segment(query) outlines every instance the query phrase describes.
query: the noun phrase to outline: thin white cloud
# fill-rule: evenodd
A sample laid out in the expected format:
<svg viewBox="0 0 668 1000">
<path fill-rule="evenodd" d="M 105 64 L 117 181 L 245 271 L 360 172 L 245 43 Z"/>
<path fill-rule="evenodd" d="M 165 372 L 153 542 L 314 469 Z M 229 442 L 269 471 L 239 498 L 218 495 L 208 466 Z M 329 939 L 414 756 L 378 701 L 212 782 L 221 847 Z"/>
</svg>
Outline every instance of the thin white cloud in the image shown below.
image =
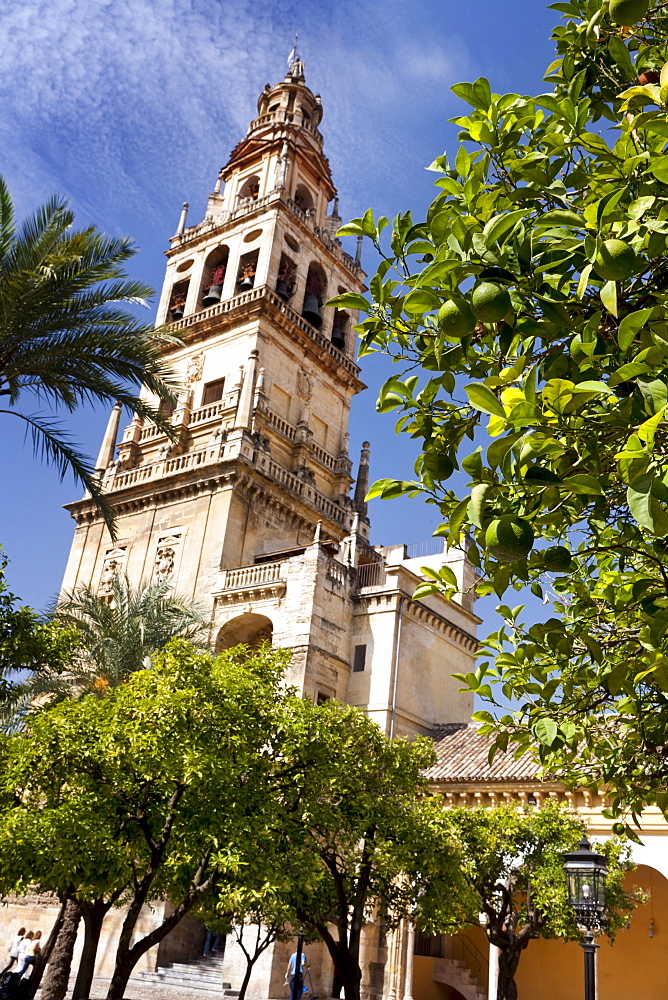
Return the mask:
<svg viewBox="0 0 668 1000">
<path fill-rule="evenodd" d="M 360 161 L 377 180 L 390 181 L 393 169 L 404 164 L 417 140 L 411 130 L 446 103 L 448 88 L 468 62 L 462 45 L 421 15 L 419 4 L 407 6 L 397 0 L 317 3 L 306 0 L 278 4 L 256 0 L 237 0 L 205 5 L 192 0 L 9 0 L 2 15 L 4 43 L 0 76 L 2 169 L 26 209 L 52 190 L 66 190 L 80 208 L 109 228 L 122 205 L 127 214 L 138 211 L 162 227 L 166 211 L 175 214 L 179 201 L 195 192 L 202 199 L 232 146 L 244 132 L 262 86 L 285 73 L 285 61 L 295 29 L 302 35 L 301 50 L 308 60 L 308 77 L 323 93 L 327 147 L 336 169 L 335 179 L 347 193 L 360 181 Z"/>
</svg>

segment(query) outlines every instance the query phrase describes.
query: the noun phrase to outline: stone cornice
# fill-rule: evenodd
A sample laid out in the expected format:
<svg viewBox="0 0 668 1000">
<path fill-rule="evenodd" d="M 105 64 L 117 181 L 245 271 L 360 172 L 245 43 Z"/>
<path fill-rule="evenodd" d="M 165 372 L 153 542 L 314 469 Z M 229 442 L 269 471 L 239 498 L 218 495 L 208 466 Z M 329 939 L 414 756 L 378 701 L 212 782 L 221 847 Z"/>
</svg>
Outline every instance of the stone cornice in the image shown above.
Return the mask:
<svg viewBox="0 0 668 1000">
<path fill-rule="evenodd" d="M 366 387 L 359 377 L 360 368 L 301 317 L 271 289 L 267 285 L 258 287 L 170 324 L 170 332 L 177 334 L 187 343 L 193 343 L 207 338 L 237 324 L 241 313 L 245 322 L 266 314 L 274 327 L 289 336 L 304 356 L 309 357 L 332 377 L 357 393 Z"/>
<path fill-rule="evenodd" d="M 475 652 L 478 647 L 478 640 L 474 636 L 457 626 L 444 616 L 439 614 L 418 601 L 413 601 L 402 591 L 397 588 L 389 587 L 380 587 L 371 592 L 354 594 L 353 600 L 358 603 L 367 606 L 380 603 L 381 598 L 387 602 L 392 597 L 405 599 L 405 613 L 422 624 L 426 624 L 456 644 L 470 652 Z M 394 612 L 396 603 L 389 609 Z"/>
</svg>

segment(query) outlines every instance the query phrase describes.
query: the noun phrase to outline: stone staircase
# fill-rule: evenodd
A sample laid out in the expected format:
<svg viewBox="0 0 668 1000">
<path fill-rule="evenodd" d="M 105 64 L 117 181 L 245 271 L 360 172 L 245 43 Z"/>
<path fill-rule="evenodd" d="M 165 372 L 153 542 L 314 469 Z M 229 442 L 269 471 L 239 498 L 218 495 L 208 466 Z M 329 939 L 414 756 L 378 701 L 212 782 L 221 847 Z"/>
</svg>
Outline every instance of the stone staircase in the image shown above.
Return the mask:
<svg viewBox="0 0 668 1000">
<path fill-rule="evenodd" d="M 222 980 L 223 957 L 213 954 L 206 957 L 201 956 L 186 962 L 175 962 L 158 968 L 153 972 L 139 972 L 129 980 L 131 984 L 179 989 L 184 998 L 191 994 L 197 998 L 211 996 L 231 998 L 238 997 L 238 991 L 231 989 L 231 984 Z"/>
<path fill-rule="evenodd" d="M 487 990 L 482 988 L 478 983 L 472 971 L 464 961 L 453 958 L 435 959 L 433 979 L 453 987 L 467 1000 L 487 1000 Z"/>
</svg>

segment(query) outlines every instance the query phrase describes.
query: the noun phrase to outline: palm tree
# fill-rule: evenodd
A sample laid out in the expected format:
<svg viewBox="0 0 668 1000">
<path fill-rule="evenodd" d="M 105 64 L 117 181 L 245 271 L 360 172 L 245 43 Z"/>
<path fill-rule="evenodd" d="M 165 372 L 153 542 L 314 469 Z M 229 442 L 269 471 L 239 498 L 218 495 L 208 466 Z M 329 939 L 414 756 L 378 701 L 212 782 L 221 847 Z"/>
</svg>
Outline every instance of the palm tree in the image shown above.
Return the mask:
<svg viewBox="0 0 668 1000">
<path fill-rule="evenodd" d="M 149 667 L 151 655 L 177 636 L 206 644 L 211 618 L 199 606 L 174 594 L 168 582 L 160 582 L 132 587 L 127 577 L 117 575 L 112 581 L 110 594 L 102 596 L 86 586 L 60 599 L 53 611 L 51 621 L 63 627 L 78 632 L 78 649 L 65 671 L 51 670 L 47 667 L 35 673 L 23 687 L 23 696 L 35 706 L 43 707 L 46 702 L 92 694 L 102 697 L 111 689 L 122 683 L 132 672 Z"/>
<path fill-rule="evenodd" d="M 113 536 L 113 515 L 90 462 L 81 454 L 60 422 L 39 412 L 25 412 L 27 400 L 72 412 L 84 402 L 122 403 L 138 415 L 151 419 L 171 436 L 169 421 L 135 392 L 142 387 L 161 400 L 173 401 L 176 384 L 162 354 L 165 344 L 181 341 L 134 319 L 126 305 L 146 304 L 151 288 L 128 277 L 123 267 L 137 249 L 127 237 L 108 238 L 92 226 L 76 232 L 72 227 L 74 216 L 64 199 L 53 197 L 16 229 L 13 203 L 5 183 L 0 176 L 0 397 L 5 397 L 7 408 L 0 412 L 17 416 L 29 425 L 35 450 L 58 469 L 61 479 L 68 470 L 84 485 L 102 512 Z"/>
</svg>

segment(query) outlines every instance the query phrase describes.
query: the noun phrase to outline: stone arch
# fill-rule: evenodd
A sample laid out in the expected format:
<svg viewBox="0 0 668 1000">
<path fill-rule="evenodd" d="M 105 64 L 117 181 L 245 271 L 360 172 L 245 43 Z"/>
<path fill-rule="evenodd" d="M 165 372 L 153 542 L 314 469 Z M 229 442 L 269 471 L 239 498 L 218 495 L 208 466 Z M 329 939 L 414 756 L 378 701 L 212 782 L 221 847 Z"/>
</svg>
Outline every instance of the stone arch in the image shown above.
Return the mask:
<svg viewBox="0 0 668 1000">
<path fill-rule="evenodd" d="M 258 175 L 252 175 L 243 181 L 237 196 L 240 203 L 257 200 L 259 195 L 260 179 Z"/>
<path fill-rule="evenodd" d="M 213 249 L 206 257 L 200 290 L 200 306 L 206 308 L 219 302 L 222 296 L 222 289 L 229 258 L 229 247 L 225 244 L 221 244 Z"/>
<path fill-rule="evenodd" d="M 239 645 L 247 645 L 253 650 L 257 649 L 261 644 L 266 642 L 271 643 L 273 634 L 273 623 L 267 616 L 249 612 L 236 617 L 225 623 L 218 633 L 215 646 L 217 652 L 221 652 Z"/>
<path fill-rule="evenodd" d="M 306 281 L 305 292 L 302 310 L 303 317 L 318 330 L 322 325 L 323 320 L 322 311 L 323 305 L 327 298 L 327 280 L 324 268 L 316 261 L 312 261 L 309 266 Z"/>
<path fill-rule="evenodd" d="M 296 186 L 294 197 L 294 201 L 298 208 L 302 209 L 304 212 L 308 212 L 314 209 L 314 198 L 309 188 L 305 184 L 301 183 Z"/>
</svg>

